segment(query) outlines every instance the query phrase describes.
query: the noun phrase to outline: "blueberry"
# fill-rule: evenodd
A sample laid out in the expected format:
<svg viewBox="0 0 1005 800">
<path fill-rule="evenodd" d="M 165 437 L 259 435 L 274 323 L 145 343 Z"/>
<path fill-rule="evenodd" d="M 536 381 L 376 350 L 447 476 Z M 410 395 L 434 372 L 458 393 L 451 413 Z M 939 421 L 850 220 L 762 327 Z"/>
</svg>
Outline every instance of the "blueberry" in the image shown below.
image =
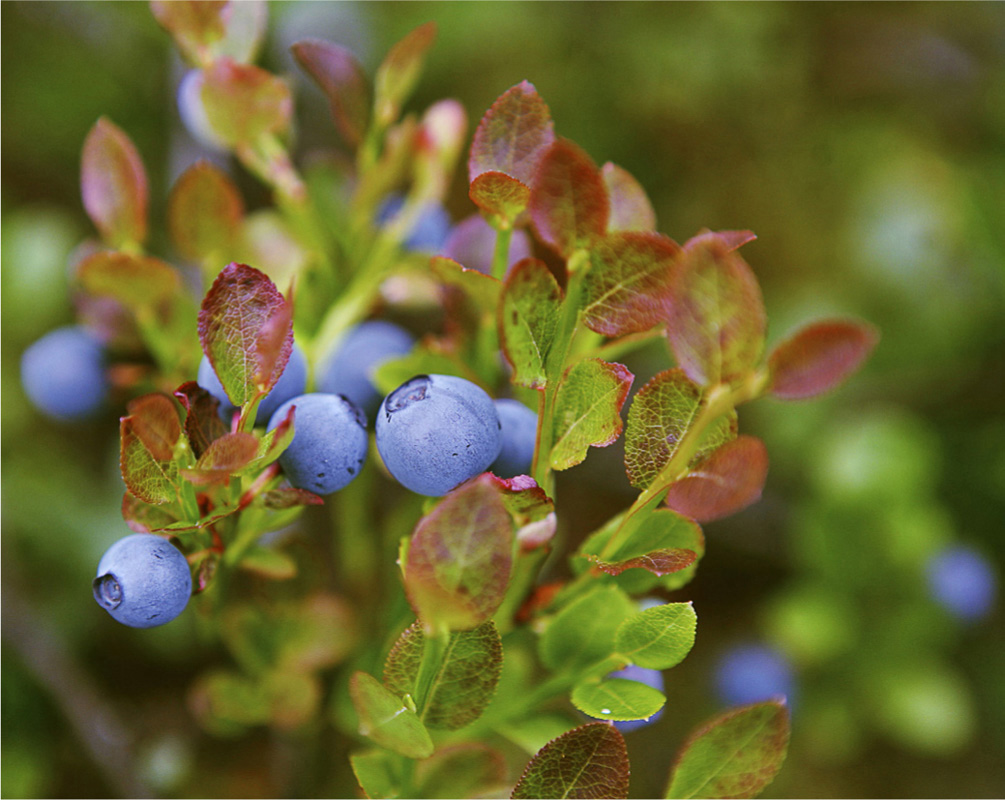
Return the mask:
<svg viewBox="0 0 1005 800">
<path fill-rule="evenodd" d="M 78 326 L 68 326 L 53 330 L 35 342 L 24 352 L 21 362 L 22 385 L 29 399 L 39 410 L 54 418 L 64 420 L 77 420 L 91 416 L 102 406 L 108 395 L 109 383 L 105 373 L 105 354 L 101 342 L 85 328 Z"/>
<path fill-rule="evenodd" d="M 274 413 L 268 424 L 269 431 L 278 426 L 286 416 L 290 407 L 296 406 L 294 425 L 295 434 L 292 442 L 279 458 L 279 463 L 290 485 L 325 496 L 348 485 L 359 473 L 365 462 L 369 442 L 365 415 L 343 395 L 312 393 L 298 396 L 281 405 Z"/>
<path fill-rule="evenodd" d="M 987 615 L 994 606 L 997 592 L 997 578 L 991 565 L 981 554 L 968 547 L 956 545 L 945 548 L 930 559 L 926 569 L 929 594 L 943 607 L 957 618 L 969 621 L 975 621 Z"/>
<path fill-rule="evenodd" d="M 615 671 L 607 675 L 607 679 L 626 679 L 636 681 L 644 684 L 661 692 L 665 691 L 663 672 L 658 670 L 640 667 L 636 665 L 630 665 L 622 669 Z M 655 722 L 662 716 L 663 707 L 648 719 L 621 721 L 612 722 L 614 726 L 623 734 L 646 726 Z"/>
<path fill-rule="evenodd" d="M 779 652 L 766 646 L 751 644 L 736 647 L 727 652 L 718 662 L 715 672 L 715 687 L 720 700 L 727 705 L 744 705 L 767 700 L 780 695 L 791 697 L 794 686 L 794 677 L 787 659 Z"/>
<path fill-rule="evenodd" d="M 382 398 L 373 383 L 374 370 L 384 361 L 410 352 L 414 343 L 414 338 L 409 332 L 395 324 L 385 321 L 375 320 L 362 323 L 349 332 L 335 353 L 321 370 L 318 380 L 318 390 L 325 393 L 342 394 L 364 411 L 370 420 L 375 416 Z"/>
<path fill-rule="evenodd" d="M 499 477 L 510 478 L 519 475 L 529 474 L 531 467 L 536 444 L 537 426 L 537 414 L 516 400 L 506 399 L 499 399 L 494 401 L 501 425 L 502 446 L 499 456 L 488 469 Z"/>
<path fill-rule="evenodd" d="M 461 483 L 485 471 L 498 455 L 501 448 L 500 422 L 492 398 L 474 383 L 457 377 L 442 375 L 420 375 L 406 382 L 385 398 L 376 418 L 376 445 L 386 467 L 397 480 L 412 491 L 429 496 L 442 496 Z"/>
<path fill-rule="evenodd" d="M 272 417 L 278 407 L 290 399 L 303 393 L 306 387 L 307 375 L 307 359 L 300 347 L 295 342 L 283 373 L 271 391 L 260 403 L 256 415 L 255 425 L 263 425 Z M 204 355 L 198 368 L 197 383 L 220 401 L 220 415 L 229 424 L 235 408 L 227 395 L 208 358 Z"/>
<path fill-rule="evenodd" d="M 440 203 L 428 203 L 420 212 L 413 227 L 407 235 L 403 244 L 408 251 L 435 253 L 440 251 L 450 233 L 452 219 Z M 387 197 L 378 209 L 376 220 L 377 224 L 383 226 L 396 216 L 404 204 L 404 198 L 396 194 Z"/>
<path fill-rule="evenodd" d="M 137 533 L 118 540 L 102 555 L 92 587 L 94 598 L 117 621 L 130 627 L 147 628 L 163 625 L 177 617 L 186 607 L 192 591 L 192 580 L 188 563 L 184 555 L 166 539 L 152 534 Z"/>
</svg>

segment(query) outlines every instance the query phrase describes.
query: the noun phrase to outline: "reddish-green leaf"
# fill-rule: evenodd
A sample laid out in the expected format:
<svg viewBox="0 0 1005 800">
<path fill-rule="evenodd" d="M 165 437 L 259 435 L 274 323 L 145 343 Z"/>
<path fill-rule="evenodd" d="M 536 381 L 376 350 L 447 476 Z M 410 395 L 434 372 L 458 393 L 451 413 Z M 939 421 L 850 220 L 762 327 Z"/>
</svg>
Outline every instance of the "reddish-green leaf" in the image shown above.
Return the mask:
<svg viewBox="0 0 1005 800">
<path fill-rule="evenodd" d="M 382 127 L 393 123 L 399 116 L 402 106 L 412 91 L 421 73 L 426 55 L 435 40 L 437 29 L 435 22 L 427 22 L 413 30 L 393 46 L 378 69 L 375 78 L 375 109 L 378 122 Z"/>
<path fill-rule="evenodd" d="M 169 197 L 168 214 L 168 226 L 174 245 L 183 257 L 194 262 L 222 262 L 233 248 L 241 226 L 244 213 L 244 204 L 237 188 L 226 174 L 210 162 L 198 161 L 185 171 L 176 182 Z"/>
<path fill-rule="evenodd" d="M 498 790 L 506 782 L 507 770 L 505 759 L 501 753 L 479 743 L 471 742 L 448 746 L 438 750 L 433 756 L 417 764 L 415 772 L 416 796 L 432 800 L 457 798 L 498 796 Z"/>
<path fill-rule="evenodd" d="M 78 265 L 77 277 L 86 291 L 93 295 L 113 298 L 131 310 L 153 307 L 173 296 L 180 288 L 181 284 L 179 273 L 168 264 L 156 258 L 123 252 L 102 250 L 91 255 Z"/>
<path fill-rule="evenodd" d="M 688 474 L 671 485 L 667 497 L 667 505 L 672 509 L 699 522 L 706 522 L 726 517 L 743 509 L 760 499 L 768 468 L 767 451 L 762 441 L 752 436 L 742 435 L 731 441 L 725 443 L 689 470 Z"/>
<path fill-rule="evenodd" d="M 701 529 L 694 521 L 668 509 L 660 509 L 647 515 L 639 523 L 633 523 L 634 529 L 614 552 L 601 559 L 599 554 L 604 550 L 615 530 L 606 527 L 588 538 L 581 548 L 581 554 L 603 571 L 616 576 L 629 569 L 640 568 L 659 576 L 677 573 L 687 569 L 702 555 L 704 547 Z"/>
<path fill-rule="evenodd" d="M 366 736 L 379 745 L 409 758 L 417 759 L 426 758 L 433 754 L 434 747 L 427 730 L 416 714 L 395 695 L 367 673 L 358 671 L 352 675 L 349 685 L 350 696 L 358 716 L 360 734 Z"/>
<path fill-rule="evenodd" d="M 774 779 L 785 758 L 790 730 L 788 710 L 783 702 L 769 701 L 729 711 L 715 718 L 692 733 L 678 754 L 666 798 L 753 798 Z"/>
<path fill-rule="evenodd" d="M 168 396 L 157 393 L 142 396 L 129 402 L 127 409 L 130 416 L 133 433 L 137 436 L 153 458 L 159 461 L 171 461 L 174 455 L 174 449 L 181 436 L 182 430 L 177 410 L 174 404 Z"/>
<path fill-rule="evenodd" d="M 489 477 L 498 490 L 507 509 L 519 527 L 545 518 L 554 511 L 554 503 L 532 477 L 521 475 L 506 479 L 498 477 L 490 473 Z"/>
<path fill-rule="evenodd" d="M 196 458 L 201 456 L 213 441 L 227 433 L 227 428 L 219 416 L 219 400 L 192 380 L 178 387 L 174 394 L 186 412 L 184 424 L 185 432 Z"/>
<path fill-rule="evenodd" d="M 733 251 L 757 238 L 754 232 L 747 230 L 712 231 L 705 229 L 685 242 L 684 248 L 688 250 L 711 243 L 717 243 L 729 251 Z"/>
<path fill-rule="evenodd" d="M 214 61 L 204 72 L 204 81 L 201 94 L 208 121 L 213 131 L 227 146 L 234 147 L 241 144 L 250 144 L 264 134 L 279 134 L 288 129 L 293 109 L 291 92 L 284 81 L 256 66 L 237 63 L 229 58 L 224 57 Z"/>
<path fill-rule="evenodd" d="M 520 181 L 499 171 L 488 171 L 477 176 L 470 184 L 469 197 L 480 209 L 490 216 L 494 216 L 505 226 L 512 227 L 520 215 L 527 207 L 530 196 L 530 188 Z"/>
<path fill-rule="evenodd" d="M 532 180 L 529 208 L 532 222 L 539 239 L 567 259 L 577 248 L 590 246 L 606 234 L 609 216 L 609 203 L 606 189 L 600 172 L 590 157 L 574 142 L 560 138 L 551 144 L 541 158 Z"/>
<path fill-rule="evenodd" d="M 612 337 L 647 330 L 668 320 L 669 315 L 671 278 L 680 261 L 681 249 L 672 239 L 657 233 L 627 232 L 611 234 L 593 244 L 590 252 L 591 266 L 584 279 L 585 298 L 583 311 L 585 324 L 596 332 Z"/>
<path fill-rule="evenodd" d="M 697 554 L 691 550 L 674 548 L 656 550 L 640 555 L 617 561 L 605 561 L 594 555 L 588 555 L 589 560 L 594 562 L 601 571 L 611 575 L 619 575 L 626 570 L 636 568 L 643 569 L 657 576 L 662 576 L 682 571 L 692 565 L 697 559 Z"/>
<path fill-rule="evenodd" d="M 148 184 L 143 163 L 135 147 L 127 135 L 107 118 L 101 117 L 91 129 L 84 143 L 81 166 L 81 185 L 83 204 L 87 213 L 107 244 L 113 247 L 120 247 L 129 243 L 143 244 L 147 234 Z"/>
<path fill-rule="evenodd" d="M 547 384 L 546 362 L 557 331 L 562 293 L 554 277 L 542 261 L 528 257 L 516 264 L 510 271 L 505 280 L 499 311 L 498 325 L 503 353 L 513 369 L 512 382 L 531 388 L 544 388 Z"/>
<path fill-rule="evenodd" d="M 630 767 L 624 739 L 618 730 L 604 721 L 578 727 L 550 742 L 531 760 L 513 791 L 512 798 L 628 798 Z"/>
<path fill-rule="evenodd" d="M 326 95 L 330 103 L 332 116 L 339 131 L 350 145 L 358 145 L 362 140 L 368 125 L 371 101 L 371 89 L 364 68 L 349 50 L 337 44 L 317 39 L 306 39 L 292 45 L 291 50 L 303 70 L 310 76 Z"/>
<path fill-rule="evenodd" d="M 324 502 L 323 498 L 306 490 L 290 487 L 281 487 L 266 492 L 261 495 L 262 502 L 267 508 L 278 510 L 307 505 L 322 505 Z"/>
<path fill-rule="evenodd" d="M 744 260 L 717 238 L 707 237 L 688 249 L 681 265 L 674 273 L 669 325 L 667 334 L 678 364 L 693 381 L 703 386 L 736 382 L 752 372 L 763 350 L 766 320 L 760 288 L 754 275 Z"/>
<path fill-rule="evenodd" d="M 424 724 L 431 729 L 457 730 L 476 720 L 492 700 L 501 674 L 503 659 L 502 643 L 494 622 L 488 620 L 472 630 L 452 632 L 440 662 L 430 682 L 418 713 Z M 416 695 L 416 681 L 425 643 L 421 624 L 417 622 L 403 632 L 389 654 L 385 665 L 383 678 L 385 686 L 400 694 Z"/>
<path fill-rule="evenodd" d="M 627 231 L 656 231 L 656 215 L 648 196 L 639 182 L 626 169 L 607 161 L 600 170 L 610 199 L 610 216 L 608 227 L 608 232 Z"/>
<path fill-rule="evenodd" d="M 202 302 L 198 318 L 199 335 L 202 346 L 231 401 L 236 406 L 243 406 L 259 394 L 265 395 L 273 387 L 285 368 L 293 345 L 293 337 L 290 305 L 266 275 L 246 265 L 232 263 L 223 269 Z"/>
<path fill-rule="evenodd" d="M 158 505 L 149 504 L 128 491 L 123 494 L 122 509 L 122 516 L 130 530 L 139 533 L 148 533 L 165 528 L 177 522 L 176 517 Z"/>
<path fill-rule="evenodd" d="M 770 394 L 780 399 L 790 400 L 814 397 L 835 388 L 861 367 L 879 340 L 878 330 L 861 321 L 836 319 L 816 322 L 801 329 L 777 346 L 767 361 L 771 376 Z"/>
<path fill-rule="evenodd" d="M 182 470 L 183 476 L 196 485 L 200 485 L 227 481 L 231 475 L 246 467 L 256 455 L 259 448 L 259 441 L 253 434 L 240 432 L 226 434 L 214 440 L 200 457 L 194 469 Z"/>
<path fill-rule="evenodd" d="M 624 365 L 591 358 L 578 361 L 565 373 L 555 403 L 553 443 L 550 458 L 551 467 L 556 470 L 564 470 L 583 462 L 590 446 L 603 447 L 612 444 L 620 435 L 623 425 L 620 413 L 635 376 Z"/>
<path fill-rule="evenodd" d="M 700 413 L 703 393 L 679 368 L 657 373 L 636 395 L 629 410 L 625 440 L 625 464 L 628 477 L 632 485 L 642 490 L 649 487 L 674 455 L 681 441 Z M 720 445 L 736 436 L 736 414 L 732 413 L 719 419 L 703 438 L 693 459 L 700 459 Z"/>
<path fill-rule="evenodd" d="M 177 2 L 173 0 L 151 0 L 150 6 L 156 21 L 171 35 L 179 49 L 192 64 L 199 65 L 207 62 L 211 56 L 211 46 L 223 39 L 226 32 L 226 19 L 229 15 L 231 3 L 221 0 L 186 0 L 186 2 Z"/>
<path fill-rule="evenodd" d="M 492 476 L 486 473 L 454 490 L 426 516 L 421 519 L 412 536 L 404 569 L 405 588 L 413 608 L 427 630 L 444 627 L 454 630 L 470 629 L 490 618 L 502 601 L 509 580 L 513 536 L 512 523 Z"/>
<path fill-rule="evenodd" d="M 440 256 L 436 256 L 430 259 L 430 269 L 445 285 L 457 287 L 472 301 L 477 309 L 484 314 L 494 314 L 499 304 L 499 297 L 503 287 L 502 281 L 473 269 L 468 269 L 452 259 Z"/>
<path fill-rule="evenodd" d="M 172 460 L 164 460 L 156 458 L 141 436 L 137 429 L 143 430 L 143 424 L 138 425 L 133 415 L 120 418 L 120 468 L 123 479 L 129 491 L 144 502 L 157 505 L 174 501 L 177 497 L 178 471 L 177 464 Z"/>
<path fill-rule="evenodd" d="M 485 114 L 474 133 L 468 165 L 469 182 L 473 183 L 479 175 L 492 171 L 501 172 L 524 184 L 530 184 L 543 153 L 555 141 L 553 126 L 548 107 L 531 83 L 524 81 L 501 94 Z"/>
</svg>

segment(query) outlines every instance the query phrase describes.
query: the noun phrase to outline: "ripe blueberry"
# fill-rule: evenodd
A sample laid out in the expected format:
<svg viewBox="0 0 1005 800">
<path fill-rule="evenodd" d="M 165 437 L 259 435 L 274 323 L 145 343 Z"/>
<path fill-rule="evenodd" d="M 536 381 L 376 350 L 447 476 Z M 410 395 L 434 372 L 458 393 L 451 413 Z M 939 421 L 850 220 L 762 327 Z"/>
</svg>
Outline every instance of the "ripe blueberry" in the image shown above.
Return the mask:
<svg viewBox="0 0 1005 800">
<path fill-rule="evenodd" d="M 107 398 L 109 386 L 105 371 L 105 358 L 103 346 L 97 338 L 81 326 L 68 326 L 53 330 L 34 343 L 24 352 L 21 362 L 21 377 L 25 392 L 32 403 L 45 414 L 60 420 L 74 420 L 86 418 L 98 410 Z"/>
<path fill-rule="evenodd" d="M 488 469 L 499 477 L 508 478 L 529 473 L 532 463 L 535 450 L 538 418 L 536 413 L 517 401 L 509 399 L 498 399 L 494 401 L 501 425 L 502 446 L 499 456 Z"/>
<path fill-rule="evenodd" d="M 386 467 L 397 480 L 412 491 L 429 496 L 442 496 L 463 482 L 485 471 L 498 455 L 501 448 L 500 422 L 492 398 L 471 381 L 447 375 L 420 375 L 408 381 L 385 398 L 376 419 L 376 445 Z"/>
<path fill-rule="evenodd" d="M 779 695 L 791 698 L 795 682 L 790 664 L 780 652 L 765 646 L 752 644 L 734 647 L 719 660 L 715 672 L 715 687 L 720 700 L 727 705 L 743 705 L 768 700 Z"/>
<path fill-rule="evenodd" d="M 407 235 L 403 244 L 405 249 L 420 252 L 435 253 L 441 250 L 450 232 L 451 220 L 446 210 L 438 203 L 430 203 L 423 207 L 414 225 Z M 404 198 L 395 194 L 387 197 L 378 209 L 376 218 L 377 224 L 383 226 L 396 216 L 404 204 Z"/>
<path fill-rule="evenodd" d="M 117 621 L 130 627 L 147 628 L 163 625 L 177 617 L 186 607 L 192 591 L 191 573 L 185 556 L 164 538 L 151 534 L 137 533 L 118 540 L 102 555 L 92 587 L 95 600 Z"/>
<path fill-rule="evenodd" d="M 348 485 L 359 473 L 365 462 L 369 442 L 364 414 L 344 396 L 331 394 L 313 393 L 298 396 L 281 405 L 274 413 L 268 424 L 269 431 L 278 426 L 286 416 L 290 407 L 295 406 L 294 435 L 292 442 L 279 458 L 279 463 L 287 479 L 292 486 L 326 496 Z"/>
<path fill-rule="evenodd" d="M 997 591 L 997 581 L 993 568 L 981 554 L 965 546 L 951 546 L 942 550 L 930 559 L 926 568 L 929 593 L 938 603 L 957 618 L 969 621 L 975 621 L 987 615 L 993 608 Z"/>
</svg>

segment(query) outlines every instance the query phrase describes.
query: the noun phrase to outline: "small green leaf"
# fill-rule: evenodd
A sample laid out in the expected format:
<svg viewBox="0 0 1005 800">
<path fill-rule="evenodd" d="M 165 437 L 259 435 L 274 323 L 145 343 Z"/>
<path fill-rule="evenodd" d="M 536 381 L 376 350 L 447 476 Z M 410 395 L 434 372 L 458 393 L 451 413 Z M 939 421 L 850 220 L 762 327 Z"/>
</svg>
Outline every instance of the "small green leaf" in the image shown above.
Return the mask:
<svg viewBox="0 0 1005 800">
<path fill-rule="evenodd" d="M 153 393 L 131 400 L 127 407 L 133 431 L 154 459 L 161 461 L 173 460 L 175 448 L 182 433 L 182 429 L 176 406 L 166 394 Z"/>
<path fill-rule="evenodd" d="M 562 293 L 555 278 L 542 261 L 532 258 L 520 260 L 509 272 L 504 283 L 498 318 L 500 337 L 503 353 L 513 369 L 513 383 L 530 388 L 544 388 L 547 384 L 546 362 L 557 331 Z"/>
<path fill-rule="evenodd" d="M 574 687 L 571 694 L 571 702 L 578 709 L 589 716 L 600 719 L 618 721 L 649 719 L 662 708 L 666 701 L 665 695 L 658 690 L 641 682 L 619 678 L 607 680 L 583 682 Z"/>
<path fill-rule="evenodd" d="M 291 556 L 284 552 L 270 547 L 253 546 L 246 551 L 242 557 L 239 565 L 241 569 L 272 579 L 283 580 L 295 577 L 297 570 L 296 562 Z"/>
<path fill-rule="evenodd" d="M 214 133 L 228 146 L 250 145 L 264 135 L 285 133 L 292 119 L 293 105 L 290 89 L 283 80 L 256 66 L 237 63 L 226 57 L 216 59 L 205 71 L 201 95 L 207 118 Z"/>
<path fill-rule="evenodd" d="M 629 659 L 634 664 L 644 668 L 662 670 L 670 669 L 680 663 L 693 647 L 697 620 L 691 602 L 683 603 L 672 603 L 647 609 L 636 614 L 624 622 L 616 633 L 615 644 L 619 653 Z"/>
<path fill-rule="evenodd" d="M 199 724 L 210 733 L 217 736 L 236 736 L 245 732 L 246 728 L 267 723 L 271 715 L 270 699 L 266 690 L 257 680 L 236 672 L 227 670 L 217 670 L 202 675 L 196 681 L 189 693 L 189 703 Z"/>
<path fill-rule="evenodd" d="M 339 131 L 349 145 L 356 146 L 362 141 L 368 126 L 371 101 L 371 88 L 363 67 L 349 50 L 337 44 L 317 39 L 306 39 L 293 44 L 291 49 L 298 63 L 326 95 L 330 104 L 332 116 Z"/>
<path fill-rule="evenodd" d="M 550 742 L 531 760 L 513 791 L 512 798 L 628 798 L 630 768 L 624 737 L 610 724 L 599 722 L 580 726 Z"/>
<path fill-rule="evenodd" d="M 506 479 L 498 477 L 490 473 L 490 478 L 500 494 L 507 510 L 513 518 L 515 524 L 519 527 L 543 520 L 554 512 L 554 503 L 534 479 L 525 475 L 521 475 Z"/>
<path fill-rule="evenodd" d="M 583 462 L 590 446 L 603 447 L 612 444 L 620 435 L 623 425 L 620 413 L 635 376 L 624 365 L 591 358 L 576 362 L 565 374 L 556 399 L 554 419 L 554 442 L 550 455 L 551 468 L 562 471 Z"/>
<path fill-rule="evenodd" d="M 430 259 L 430 270 L 446 285 L 456 287 L 471 299 L 477 309 L 484 314 L 494 314 L 498 306 L 503 284 L 498 279 L 474 269 L 468 269 L 452 259 L 436 256 Z"/>
<path fill-rule="evenodd" d="M 325 502 L 322 497 L 306 490 L 290 487 L 281 487 L 263 493 L 260 497 L 263 505 L 267 508 L 275 510 L 281 510 L 306 505 L 321 505 Z"/>
<path fill-rule="evenodd" d="M 415 772 L 416 796 L 432 800 L 443 799 L 493 796 L 506 781 L 507 767 L 505 759 L 501 753 L 482 744 L 473 742 L 454 745 L 440 749 L 431 757 L 418 763 Z"/>
<path fill-rule="evenodd" d="M 729 711 L 715 718 L 692 733 L 679 752 L 665 798 L 753 798 L 774 779 L 785 758 L 790 731 L 788 710 L 782 702 L 770 701 Z"/>
<path fill-rule="evenodd" d="M 140 499 L 150 504 L 159 505 L 175 501 L 178 496 L 179 473 L 177 463 L 170 459 L 159 459 L 152 449 L 163 455 L 159 438 L 155 441 L 149 437 L 149 420 L 137 420 L 133 415 L 120 418 L 120 466 L 123 479 L 130 492 Z M 172 404 L 171 412 L 177 416 Z"/>
<path fill-rule="evenodd" d="M 153 15 L 157 21 L 173 38 L 178 48 L 190 63 L 198 66 L 209 61 L 212 54 L 212 46 L 224 38 L 226 31 L 225 21 L 231 10 L 231 3 L 224 0 L 191 0 L 182 3 L 166 0 L 151 0 L 150 5 Z"/>
<path fill-rule="evenodd" d="M 608 224 L 608 232 L 625 231 L 656 231 L 656 213 L 643 187 L 628 171 L 617 165 L 607 161 L 600 170 L 609 195 L 611 212 Z"/>
<path fill-rule="evenodd" d="M 689 470 L 688 474 L 671 485 L 666 500 L 667 505 L 678 512 L 699 522 L 706 522 L 726 517 L 743 509 L 760 499 L 767 474 L 768 464 L 767 451 L 762 441 L 752 436 L 742 435 L 722 445 Z"/>
<path fill-rule="evenodd" d="M 397 120 L 403 105 L 412 91 L 420 76 L 427 52 L 431 47 L 436 37 L 437 27 L 434 22 L 428 22 L 411 31 L 393 46 L 378 69 L 375 78 L 375 107 L 378 124 L 385 127 Z"/>
<path fill-rule="evenodd" d="M 530 188 L 525 184 L 510 176 L 498 171 L 488 171 L 480 174 L 470 184 L 469 197 L 489 218 L 495 217 L 503 226 L 512 227 L 520 216 L 526 210 L 530 197 Z"/>
<path fill-rule="evenodd" d="M 359 733 L 369 738 L 377 744 L 401 755 L 415 759 L 427 758 L 433 753 L 434 747 L 426 728 L 413 711 L 374 678 L 365 672 L 357 671 L 351 677 L 349 687 L 350 695 L 359 719 Z"/>
<path fill-rule="evenodd" d="M 397 774 L 400 762 L 390 753 L 384 750 L 372 750 L 350 755 L 350 762 L 360 788 L 365 797 L 375 800 L 379 798 L 393 799 L 400 796 L 400 785 L 401 777 Z"/>
<path fill-rule="evenodd" d="M 198 161 L 186 170 L 175 183 L 168 201 L 168 226 L 174 246 L 183 257 L 195 263 L 219 263 L 227 260 L 227 255 L 234 249 L 242 224 L 244 213 L 244 204 L 238 189 L 226 174 L 210 162 Z"/>
<path fill-rule="evenodd" d="M 542 155 L 554 140 L 553 124 L 548 107 L 531 83 L 524 81 L 505 91 L 493 104 L 480 121 L 473 138 L 468 166 L 469 182 L 473 183 L 479 175 L 492 171 L 503 173 L 526 185 L 530 184 Z"/>
<path fill-rule="evenodd" d="M 800 329 L 776 347 L 767 360 L 771 377 L 770 394 L 785 401 L 815 397 L 837 387 L 861 367 L 879 340 L 878 331 L 872 326 L 860 321 L 839 319 L 820 321 Z"/>
<path fill-rule="evenodd" d="M 619 626 L 636 612 L 636 606 L 620 588 L 608 585 L 597 587 L 577 598 L 559 611 L 550 622 L 539 640 L 539 653 L 542 663 L 548 668 L 574 674 L 607 658 L 615 652 L 615 635 Z"/>
<path fill-rule="evenodd" d="M 144 166 L 137 150 L 127 135 L 107 118 L 101 117 L 91 129 L 84 143 L 81 166 L 81 189 L 84 208 L 106 243 L 115 248 L 131 243 L 139 245 L 144 243 L 147 235 L 148 185 Z"/>
<path fill-rule="evenodd" d="M 144 309 L 155 308 L 178 292 L 181 286 L 180 274 L 168 264 L 156 258 L 116 251 L 103 250 L 92 254 L 78 265 L 77 276 L 86 291 L 95 296 L 112 297 L 134 312 Z"/>
</svg>

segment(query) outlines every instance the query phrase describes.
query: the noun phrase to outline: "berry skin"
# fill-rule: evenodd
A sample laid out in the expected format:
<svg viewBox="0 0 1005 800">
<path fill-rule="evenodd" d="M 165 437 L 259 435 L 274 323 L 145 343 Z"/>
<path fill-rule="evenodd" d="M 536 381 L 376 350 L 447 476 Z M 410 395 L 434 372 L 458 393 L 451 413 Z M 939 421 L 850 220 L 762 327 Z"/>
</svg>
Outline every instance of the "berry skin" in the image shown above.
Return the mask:
<svg viewBox="0 0 1005 800">
<path fill-rule="evenodd" d="M 661 692 L 665 692 L 665 687 L 663 673 L 658 670 L 640 667 L 636 665 L 630 665 L 622 669 L 615 671 L 607 675 L 608 680 L 618 678 L 632 680 L 642 683 Z M 651 717 L 647 719 L 620 721 L 615 721 L 611 724 L 623 734 L 645 727 L 657 721 L 663 715 L 663 707 Z"/>
<path fill-rule="evenodd" d="M 45 414 L 56 419 L 69 421 L 87 418 L 99 410 L 107 398 L 109 385 L 105 372 L 105 356 L 103 347 L 99 340 L 82 326 L 67 326 L 53 330 L 35 342 L 24 352 L 21 362 L 21 377 L 25 392 L 32 403 Z"/>
<path fill-rule="evenodd" d="M 419 214 L 414 225 L 402 244 L 406 250 L 429 253 L 437 253 L 442 249 L 450 233 L 452 219 L 440 203 L 430 203 L 425 206 Z M 376 220 L 378 225 L 383 226 L 396 216 L 404 204 L 404 198 L 394 193 L 386 198 L 377 211 Z"/>
<path fill-rule="evenodd" d="M 321 371 L 318 381 L 319 392 L 344 395 L 367 414 L 368 419 L 373 419 L 378 411 L 382 397 L 371 381 L 374 371 L 383 361 L 410 353 L 415 340 L 411 333 L 392 323 L 379 319 L 362 323 L 350 331 L 337 350 Z"/>
<path fill-rule="evenodd" d="M 786 658 L 776 650 L 762 645 L 743 645 L 731 649 L 719 660 L 715 672 L 715 684 L 717 695 L 725 705 L 744 705 L 768 700 L 779 695 L 791 698 L 795 682 L 791 667 Z"/>
<path fill-rule="evenodd" d="M 322 495 L 330 494 L 348 485 L 359 473 L 365 463 L 369 441 L 366 429 L 366 418 L 358 408 L 342 395 L 312 393 L 295 397 L 279 407 L 269 421 L 268 429 L 272 430 L 284 420 L 290 407 L 296 406 L 293 441 L 278 459 L 284 474 L 292 486 Z"/>
<path fill-rule="evenodd" d="M 501 425 L 502 447 L 499 455 L 488 470 L 499 477 L 509 478 L 519 475 L 529 474 L 535 450 L 538 418 L 537 414 L 516 400 L 506 399 L 498 399 L 494 401 Z"/>
<path fill-rule="evenodd" d="M 442 496 L 463 482 L 484 472 L 499 454 L 501 447 L 501 427 L 495 406 L 487 393 L 470 381 L 447 375 L 420 375 L 408 381 L 385 398 L 376 419 L 376 445 L 386 467 L 401 484 L 417 493 L 429 496 Z"/>
<path fill-rule="evenodd" d="M 151 534 L 137 533 L 118 540 L 102 555 L 92 587 L 94 598 L 115 620 L 130 627 L 149 628 L 165 624 L 176 618 L 185 608 L 191 595 L 192 585 L 191 573 L 185 556 L 165 538 Z"/>
<path fill-rule="evenodd" d="M 306 388 L 308 366 L 306 356 L 298 345 L 294 343 L 288 362 L 281 376 L 273 388 L 260 403 L 256 415 L 255 425 L 264 425 L 273 415 L 278 407 L 290 399 L 302 394 Z M 208 358 L 204 355 L 200 363 L 197 375 L 197 383 L 220 401 L 220 415 L 228 425 L 236 408 L 230 401 Z"/>
<path fill-rule="evenodd" d="M 954 616 L 962 620 L 973 621 L 981 619 L 991 611 L 995 603 L 997 591 L 997 579 L 992 567 L 982 555 L 968 547 L 952 546 L 944 549 L 930 559 L 927 566 L 928 590 L 933 599 Z"/>
</svg>

